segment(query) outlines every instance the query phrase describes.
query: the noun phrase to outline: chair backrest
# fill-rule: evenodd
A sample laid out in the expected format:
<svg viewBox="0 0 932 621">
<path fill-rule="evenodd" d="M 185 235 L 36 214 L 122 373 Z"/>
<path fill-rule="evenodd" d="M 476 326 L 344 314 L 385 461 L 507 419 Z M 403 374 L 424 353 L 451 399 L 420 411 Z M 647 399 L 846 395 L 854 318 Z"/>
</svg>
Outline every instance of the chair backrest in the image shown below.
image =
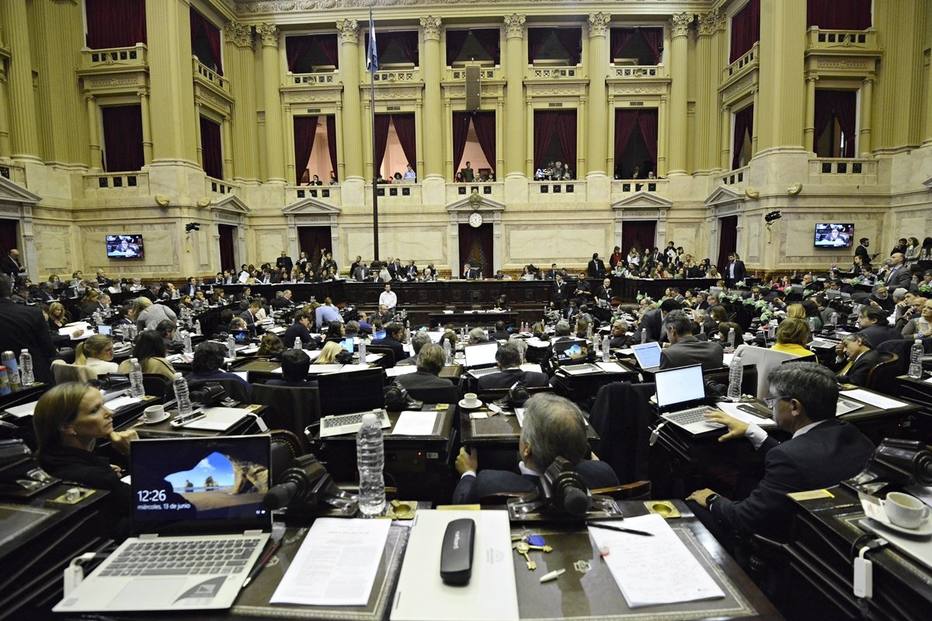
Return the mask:
<svg viewBox="0 0 932 621">
<path fill-rule="evenodd" d="M 292 432 L 300 438 L 304 438 L 304 429 L 320 420 L 320 410 L 318 389 L 313 387 L 270 386 L 266 384 L 257 384 L 253 386 L 252 401 L 259 404 L 267 406 L 267 410 L 261 415 L 270 428 L 287 430 Z"/>
<path fill-rule="evenodd" d="M 162 398 L 169 392 L 171 381 L 163 375 L 157 374 L 149 374 L 143 373 L 143 384 L 146 395 Z"/>
<path fill-rule="evenodd" d="M 193 390 L 198 387 L 207 384 L 218 384 L 223 387 L 229 397 L 242 403 L 247 403 L 251 402 L 250 389 L 237 380 L 231 379 L 212 379 L 208 380 L 201 380 L 189 381 L 189 388 Z"/>
<path fill-rule="evenodd" d="M 510 388 L 496 388 L 492 389 L 485 389 L 477 392 L 477 397 L 485 403 L 494 402 L 508 397 Z M 530 397 L 536 394 L 548 392 L 554 392 L 553 386 L 526 387 L 525 389 Z"/>
<path fill-rule="evenodd" d="M 910 352 L 913 340 L 909 339 L 895 339 L 886 341 L 877 346 L 877 351 L 883 353 L 892 353 L 897 355 L 898 359 L 896 365 L 896 370 L 898 375 L 906 373 L 908 368 Z"/>
<path fill-rule="evenodd" d="M 750 363 L 743 364 L 743 371 L 741 387 L 742 394 L 756 395 L 758 390 L 758 378 L 757 365 Z M 729 367 L 722 367 L 703 371 L 703 381 L 711 381 L 717 384 L 721 384 L 727 387 L 729 380 Z"/>
<path fill-rule="evenodd" d="M 54 360 L 51 366 L 55 385 L 70 382 L 76 382 L 87 383 L 97 378 L 96 374 L 89 368 L 83 365 L 69 364 L 59 360 Z"/>
<path fill-rule="evenodd" d="M 737 348 L 735 355 L 740 354 L 745 366 L 752 363 L 756 366 L 757 374 L 757 389 L 755 394 L 759 399 L 767 398 L 769 390 L 768 377 L 771 370 L 787 360 L 796 359 L 794 355 L 766 348 L 747 345 L 742 345 Z"/>
<path fill-rule="evenodd" d="M 390 347 L 377 345 L 367 345 L 367 353 L 376 353 L 383 354 L 383 357 L 376 363 L 384 369 L 392 368 L 396 365 L 395 353 Z"/>
<path fill-rule="evenodd" d="M 895 378 L 898 373 L 898 367 L 899 357 L 896 353 L 887 352 L 880 354 L 885 358 L 874 365 L 869 372 L 865 387 L 874 390 L 881 392 L 885 392 L 895 385 Z"/>
<path fill-rule="evenodd" d="M 436 404 L 440 403 L 453 404 L 459 401 L 459 387 L 452 384 L 448 387 L 410 388 L 407 389 L 409 396 L 419 401 L 430 404 Z"/>
</svg>

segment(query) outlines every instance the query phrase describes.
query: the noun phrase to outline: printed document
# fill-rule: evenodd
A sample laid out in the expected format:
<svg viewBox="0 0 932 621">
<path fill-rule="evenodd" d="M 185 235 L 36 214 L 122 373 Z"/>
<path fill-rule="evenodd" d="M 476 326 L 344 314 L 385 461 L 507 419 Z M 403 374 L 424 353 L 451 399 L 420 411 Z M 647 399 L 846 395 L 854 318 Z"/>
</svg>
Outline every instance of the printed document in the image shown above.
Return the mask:
<svg viewBox="0 0 932 621">
<path fill-rule="evenodd" d="M 392 431 L 392 435 L 427 436 L 432 435 L 438 412 L 430 410 L 425 411 L 402 411 Z"/>
</svg>

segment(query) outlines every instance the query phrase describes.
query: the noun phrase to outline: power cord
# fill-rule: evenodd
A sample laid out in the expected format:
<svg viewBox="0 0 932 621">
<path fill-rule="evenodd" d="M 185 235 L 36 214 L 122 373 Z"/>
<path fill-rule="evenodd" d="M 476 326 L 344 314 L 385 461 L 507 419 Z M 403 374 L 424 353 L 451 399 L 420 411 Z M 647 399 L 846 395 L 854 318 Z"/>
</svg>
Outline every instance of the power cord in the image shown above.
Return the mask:
<svg viewBox="0 0 932 621">
<path fill-rule="evenodd" d="M 84 578 L 84 571 L 83 564 L 89 561 L 106 558 L 110 554 L 106 553 L 97 553 L 89 552 L 73 558 L 63 573 L 63 591 L 64 597 L 68 597 L 80 584 Z"/>
</svg>

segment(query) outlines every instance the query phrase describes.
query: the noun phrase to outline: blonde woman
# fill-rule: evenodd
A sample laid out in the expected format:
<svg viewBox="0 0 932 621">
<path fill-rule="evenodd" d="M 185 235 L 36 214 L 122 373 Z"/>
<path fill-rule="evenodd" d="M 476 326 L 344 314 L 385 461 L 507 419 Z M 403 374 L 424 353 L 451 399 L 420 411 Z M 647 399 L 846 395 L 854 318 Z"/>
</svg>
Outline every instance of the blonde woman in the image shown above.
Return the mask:
<svg viewBox="0 0 932 621">
<path fill-rule="evenodd" d="M 138 361 L 144 374 L 150 374 L 159 375 L 169 380 L 174 378 L 175 370 L 172 365 L 166 358 L 166 345 L 160 333 L 156 331 L 143 331 L 137 338 L 134 346 L 133 355 Z M 130 360 L 125 360 L 119 367 L 119 373 L 128 373 L 131 369 Z"/>
<path fill-rule="evenodd" d="M 338 362 L 337 357 L 343 350 L 339 342 L 329 341 L 323 347 L 320 355 L 314 363 L 315 364 L 337 364 Z"/>
<path fill-rule="evenodd" d="M 78 345 L 75 351 L 75 364 L 85 366 L 96 375 L 114 374 L 118 372 L 118 365 L 113 362 L 113 341 L 109 336 L 94 334 Z"/>
</svg>

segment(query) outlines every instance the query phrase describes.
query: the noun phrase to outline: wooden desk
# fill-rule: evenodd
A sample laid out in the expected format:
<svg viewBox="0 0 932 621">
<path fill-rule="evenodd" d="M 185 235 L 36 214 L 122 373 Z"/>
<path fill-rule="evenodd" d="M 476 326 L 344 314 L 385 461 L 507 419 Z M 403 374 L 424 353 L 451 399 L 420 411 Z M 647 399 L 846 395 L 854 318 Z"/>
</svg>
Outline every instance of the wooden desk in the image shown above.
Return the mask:
<svg viewBox="0 0 932 621">
<path fill-rule="evenodd" d="M 510 311 L 480 311 L 474 312 L 461 311 L 450 313 L 441 312 L 428 314 L 429 324 L 432 327 L 442 326 L 446 327 L 453 326 L 467 326 L 487 328 L 492 327 L 499 321 L 503 322 L 506 326 L 518 324 L 519 313 Z"/>
</svg>

